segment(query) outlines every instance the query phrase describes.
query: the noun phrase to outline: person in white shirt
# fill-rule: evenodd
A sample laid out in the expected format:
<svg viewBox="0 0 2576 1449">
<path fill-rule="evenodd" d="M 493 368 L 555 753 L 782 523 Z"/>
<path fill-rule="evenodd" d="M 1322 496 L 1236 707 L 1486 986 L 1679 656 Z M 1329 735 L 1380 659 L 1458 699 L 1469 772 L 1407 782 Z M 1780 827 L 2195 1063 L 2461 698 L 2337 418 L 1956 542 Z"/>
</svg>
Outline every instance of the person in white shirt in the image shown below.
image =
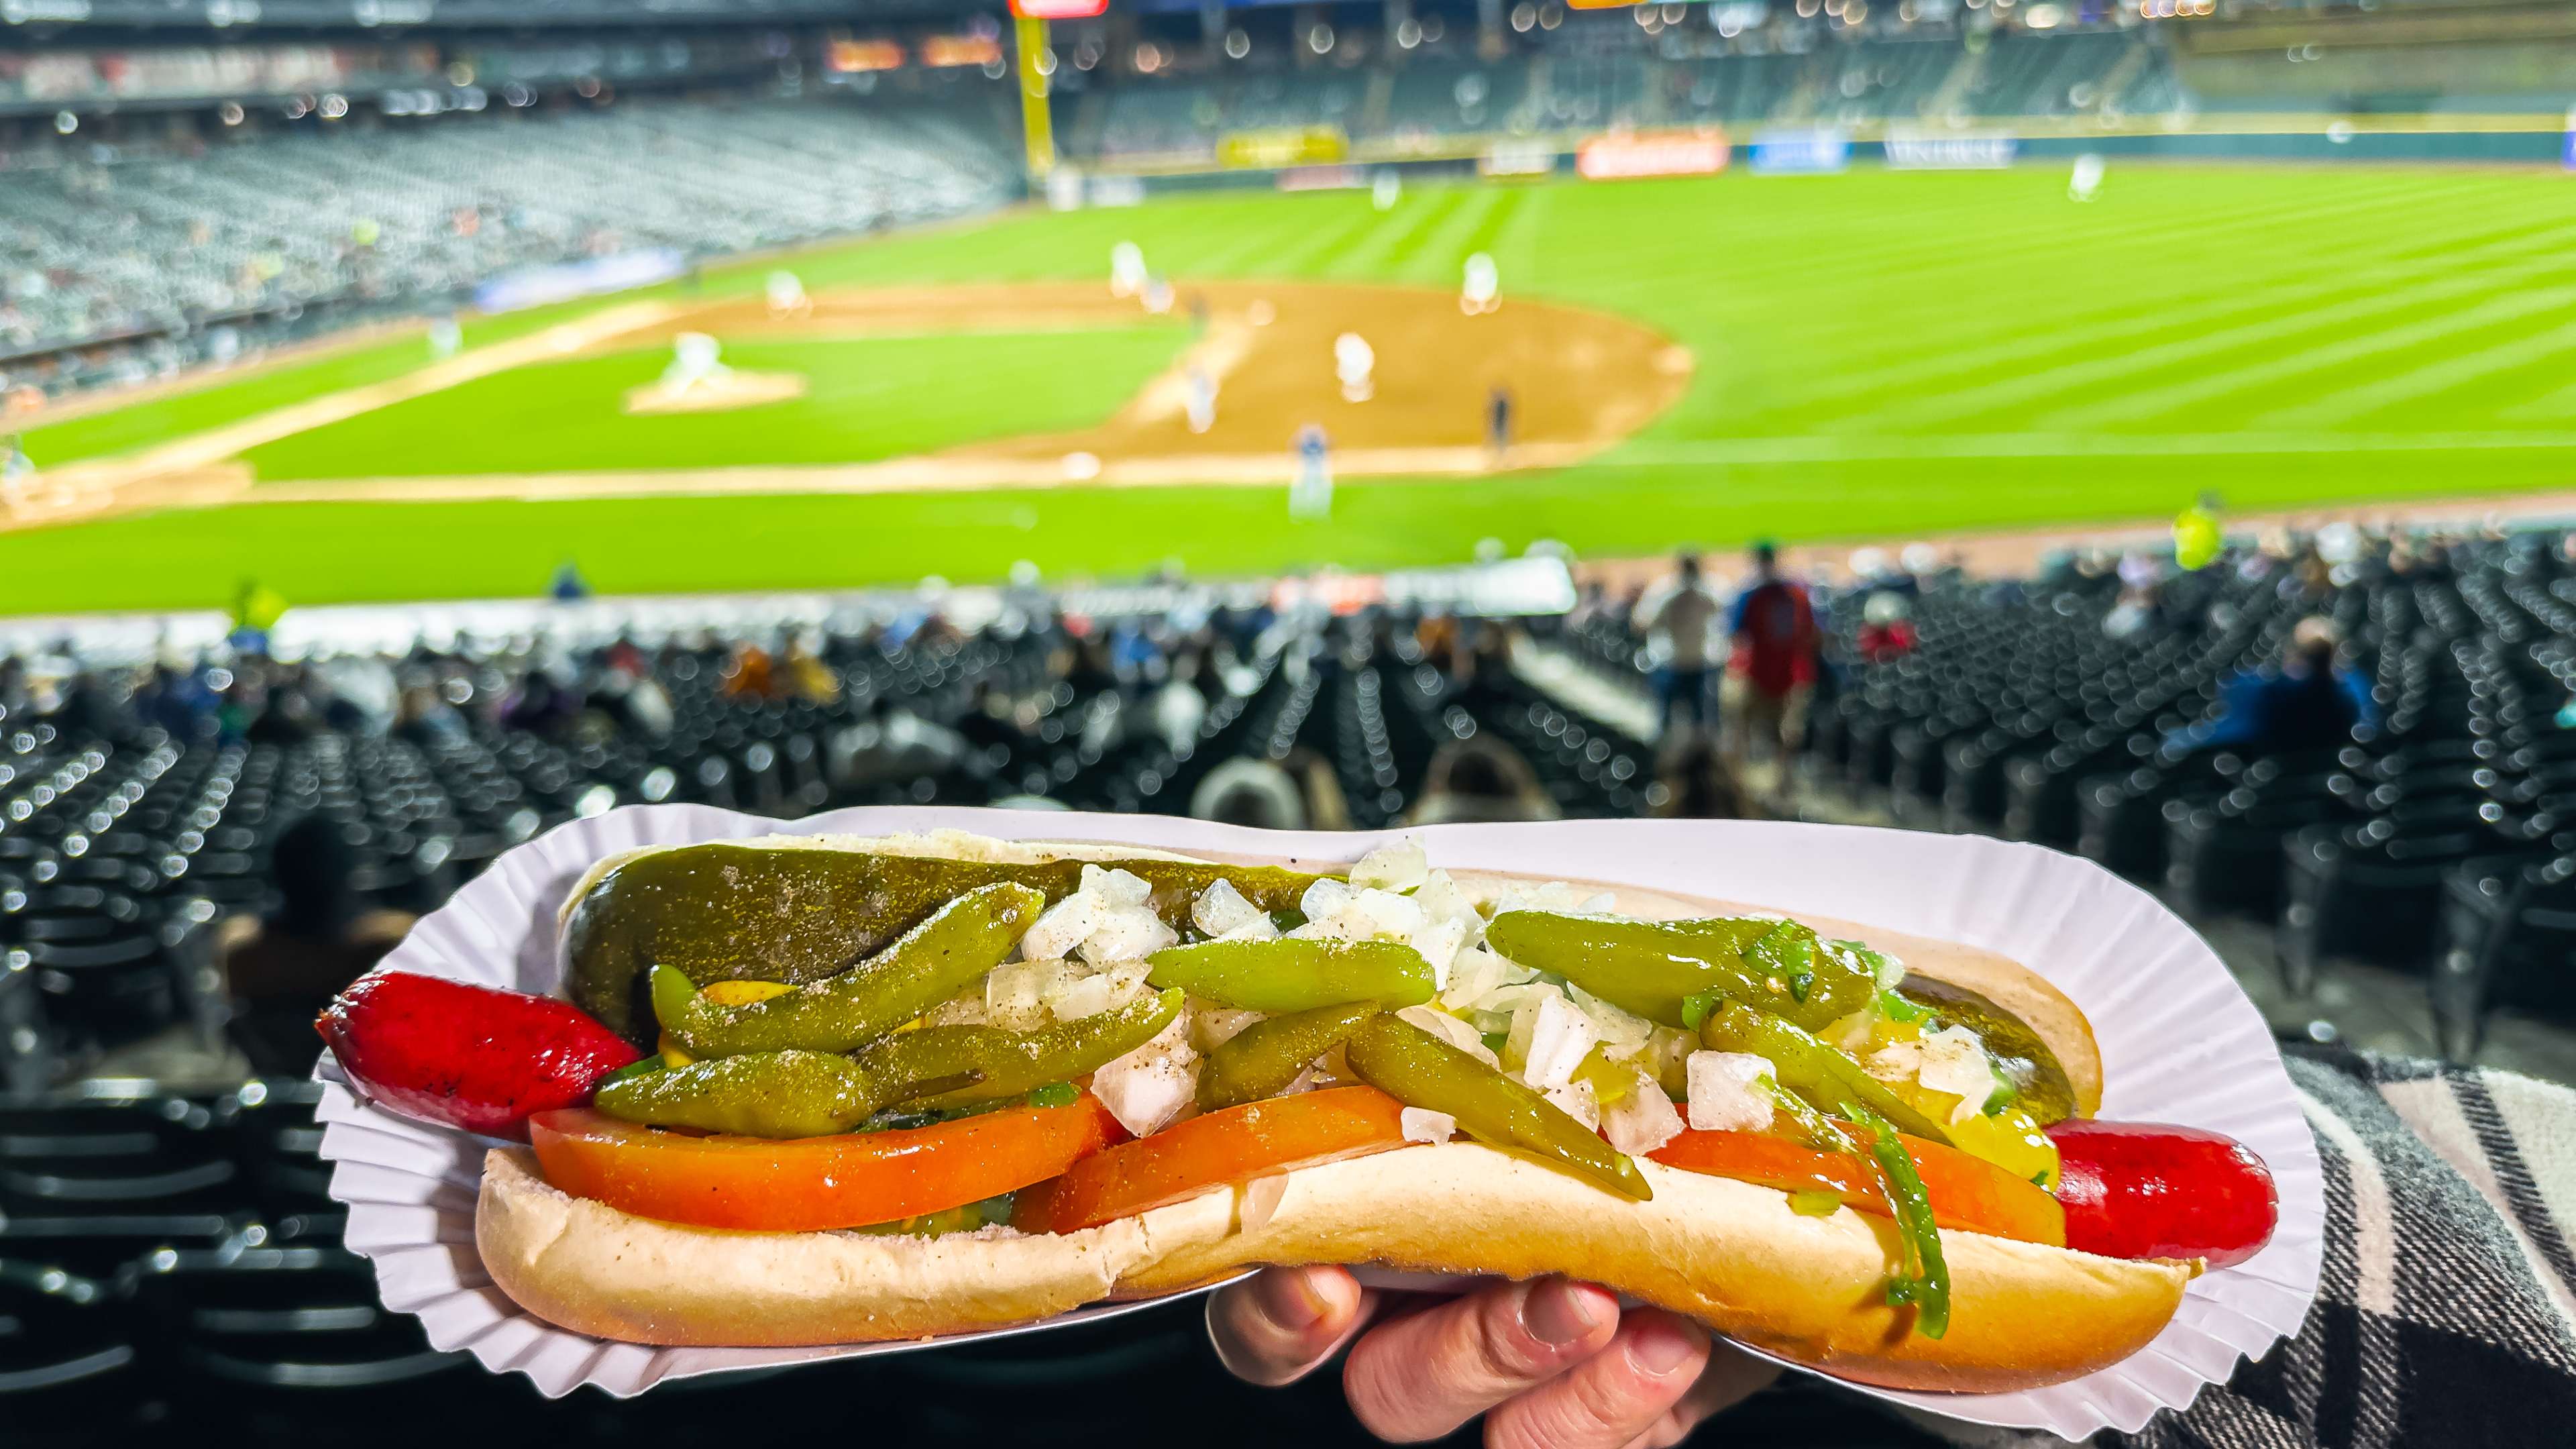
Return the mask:
<svg viewBox="0 0 2576 1449">
<path fill-rule="evenodd" d="M 1205 434 L 1213 427 L 1217 398 L 1217 384 L 1215 378 L 1203 365 L 1191 364 L 1185 375 L 1185 413 L 1189 431 L 1194 434 Z"/>
<path fill-rule="evenodd" d="M 1726 610 L 1723 601 L 1703 580 L 1699 555 L 1687 549 L 1676 556 L 1675 573 L 1648 591 L 1639 601 L 1632 622 L 1637 630 L 1647 635 L 1650 655 L 1655 662 L 1649 677 L 1666 729 L 1674 728 L 1676 713 L 1694 729 L 1708 726 L 1712 663 L 1711 628 Z"/>
<path fill-rule="evenodd" d="M 2098 195 L 2106 173 L 2106 163 L 2102 155 L 2087 152 L 2077 157 L 2070 174 L 2069 199 L 2081 203 L 2094 201 Z"/>
</svg>

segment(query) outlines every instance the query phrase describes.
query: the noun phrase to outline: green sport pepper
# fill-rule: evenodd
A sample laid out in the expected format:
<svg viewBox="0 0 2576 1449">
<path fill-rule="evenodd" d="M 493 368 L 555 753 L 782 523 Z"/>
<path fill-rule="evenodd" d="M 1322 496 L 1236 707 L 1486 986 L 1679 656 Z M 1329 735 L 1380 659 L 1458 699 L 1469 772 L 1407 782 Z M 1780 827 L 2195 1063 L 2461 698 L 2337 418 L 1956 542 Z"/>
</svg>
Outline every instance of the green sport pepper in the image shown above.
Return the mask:
<svg viewBox="0 0 2576 1449">
<path fill-rule="evenodd" d="M 936 1109 L 1014 1098 L 1094 1070 L 1152 1040 L 1177 1017 L 1184 1005 L 1183 992 L 1166 990 L 1115 1009 L 1036 1031 L 1015 1032 L 984 1026 L 937 1026 L 896 1033 L 859 1053 L 856 1066 L 867 1079 L 886 1084 L 886 1100 Z"/>
<path fill-rule="evenodd" d="M 1892 1305 L 1913 1305 L 1917 1310 L 1915 1328 L 1929 1339 L 1943 1337 L 1949 1316 L 1950 1282 L 1935 1216 L 1918 1170 L 1890 1123 L 1863 1107 L 1847 1103 L 1844 1115 L 1865 1133 L 1866 1151 L 1898 1227 L 1899 1261 L 1887 1284 L 1887 1300 Z M 1790 1089 L 1773 1093 L 1776 1106 L 1789 1125 L 1787 1134 L 1820 1151 L 1848 1154 L 1853 1142 L 1817 1105 Z M 1828 1216 L 1833 1207 L 1818 1203 L 1800 1204 L 1803 1193 L 1791 1195 L 1792 1210 Z"/>
<path fill-rule="evenodd" d="M 1651 1200 L 1653 1191 L 1633 1161 L 1537 1091 L 1398 1017 L 1381 1014 L 1364 1023 L 1346 1044 L 1345 1057 L 1353 1073 L 1407 1105 L 1451 1115 L 1462 1130 L 1486 1145 L 1527 1153 L 1566 1168 L 1611 1191 L 1636 1200 Z"/>
<path fill-rule="evenodd" d="M 1892 1122 L 1899 1131 L 1944 1145 L 1953 1145 L 1949 1132 L 1866 1072 L 1855 1060 L 1795 1026 L 1735 1001 L 1720 1004 L 1700 1026 L 1703 1044 L 1713 1050 L 1753 1053 L 1772 1061 L 1779 1083 L 1799 1092 L 1828 1112 L 1857 1121 L 1864 1110 Z"/>
<path fill-rule="evenodd" d="M 1814 1029 L 1873 1004 L 1878 986 L 1866 962 L 1847 946 L 1820 941 L 1810 927 L 1762 918 L 1717 918 L 1663 922 L 1530 910 L 1509 910 L 1496 915 L 1487 927 L 1486 944 L 1515 964 L 1554 973 L 1621 1008 L 1669 1026 L 1684 1027 L 1683 999 L 1710 990 Z"/>
<path fill-rule="evenodd" d="M 751 978 L 799 984 L 821 980 L 884 948 L 959 895 L 988 884 L 1013 883 L 1035 888 L 1051 904 L 1078 889 L 1083 861 L 1012 864 L 880 851 L 804 848 L 753 842 L 715 842 L 646 852 L 608 867 L 576 900 L 564 923 L 567 992 L 576 1004 L 640 1047 L 653 1039 L 645 976 L 654 964 L 671 965 L 695 983 Z M 1174 929 L 1186 929 L 1196 897 L 1219 878 L 1229 881 L 1260 910 L 1291 911 L 1317 876 L 1286 869 L 1123 858 L 1096 864 L 1131 872 L 1151 884 L 1151 907 Z"/>
<path fill-rule="evenodd" d="M 1209 1111 L 1278 1095 L 1321 1055 L 1346 1041 L 1381 1010 L 1376 1002 L 1370 1001 L 1318 1007 L 1253 1023 L 1210 1052 L 1204 1061 L 1197 1091 L 1198 1106 Z"/>
<path fill-rule="evenodd" d="M 830 1053 L 794 1050 L 719 1058 L 654 1072 L 618 1076 L 600 1084 L 593 1105 L 606 1115 L 641 1124 L 773 1138 L 817 1136 L 847 1131 L 875 1113 L 885 1103 L 882 1092 L 870 1075 L 847 1058 Z"/>
<path fill-rule="evenodd" d="M 1157 987 L 1175 987 L 1223 1007 L 1271 1012 L 1290 1012 L 1371 1000 L 1392 1008 L 1428 1003 L 1434 992 L 1431 964 L 1411 946 L 1396 942 L 1281 938 L 1272 940 L 1212 941 L 1163 949 L 1149 958 L 1149 981 Z"/>
<path fill-rule="evenodd" d="M 683 971 L 657 964 L 651 974 L 652 1003 L 662 1028 L 694 1057 L 712 1057 L 793 1049 L 832 1052 L 854 1049 L 915 1018 L 973 984 L 1001 962 L 1044 907 L 1042 892 L 1024 885 L 996 883 L 962 893 L 876 955 L 845 972 L 762 1001 L 727 1007 L 706 1000 Z"/>
</svg>

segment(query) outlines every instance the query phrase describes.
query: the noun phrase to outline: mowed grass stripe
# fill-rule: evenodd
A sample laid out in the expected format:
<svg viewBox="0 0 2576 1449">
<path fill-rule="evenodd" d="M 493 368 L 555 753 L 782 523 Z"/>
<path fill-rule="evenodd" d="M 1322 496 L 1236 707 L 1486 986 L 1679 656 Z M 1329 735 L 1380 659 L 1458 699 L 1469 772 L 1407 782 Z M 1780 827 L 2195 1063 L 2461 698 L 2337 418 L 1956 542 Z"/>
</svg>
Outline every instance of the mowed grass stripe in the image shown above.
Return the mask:
<svg viewBox="0 0 2576 1449">
<path fill-rule="evenodd" d="M 2259 414 L 2258 420 L 2290 427 L 2331 426 L 2370 416 L 2398 404 L 2472 384 L 2500 372 L 2515 371 L 2567 356 L 2576 346 L 2576 324 L 2562 317 L 2538 332 L 2498 340 L 2481 349 L 2433 361 L 2379 380 L 2336 389 L 2312 401 Z M 2560 289 L 2550 310 L 2561 313 L 2576 302 L 2576 289 Z"/>
<path fill-rule="evenodd" d="M 2335 304 L 2340 300 L 2379 295 L 2419 278 L 2422 270 L 2338 269 L 2320 274 L 2312 262 L 2299 267 L 2290 282 L 2240 275 L 2231 267 L 2220 273 L 2203 261 L 2185 274 L 2183 285 L 2168 291 L 2145 279 L 2120 274 L 2120 282 L 2098 289 L 2105 302 L 2099 311 L 2079 310 L 2036 327 L 2026 311 L 2009 307 L 1987 309 L 2004 335 L 1982 346 L 1965 338 L 1930 361 L 1934 374 L 1956 376 L 2010 367 L 2017 371 L 2035 370 L 2054 357 L 2084 360 L 2114 341 L 2151 344 L 2161 336 L 2187 337 L 2246 319 L 2268 320 L 2286 305 Z M 1820 395 L 1859 399 L 1892 391 L 1911 394 L 1926 380 L 1926 363 L 1919 350 L 1900 342 L 1862 354 Z M 2453 273 L 2482 260 L 2510 260 L 2543 250 L 2542 244 L 2516 237 L 2468 248 L 2456 256 Z"/>
<path fill-rule="evenodd" d="M 1303 278 L 1325 261 L 1335 258 L 1390 219 L 1362 206 L 1335 224 L 1310 227 L 1305 236 L 1294 245 L 1257 259 L 1250 267 L 1250 275 L 1292 278 Z"/>
<path fill-rule="evenodd" d="M 1407 196 L 1379 225 L 1342 253 L 1324 258 L 1313 269 L 1318 275 L 1346 281 L 1377 278 L 1392 258 L 1404 253 L 1420 236 L 1427 234 L 1468 199 L 1463 188 L 1444 188 L 1439 191 Z"/>
<path fill-rule="evenodd" d="M 2285 303 L 2384 289 L 2389 278 L 2358 280 L 2347 275 L 2317 278 L 2311 270 L 2309 281 L 2285 286 L 2215 286 L 2184 299 L 2139 297 L 2123 286 L 2104 286 L 2110 304 L 2097 312 L 2082 311 L 2038 325 L 2024 309 L 2006 306 L 1969 309 L 1995 318 L 1992 340 L 1958 339 L 1928 357 L 1919 345 L 1900 342 L 1849 359 L 1833 378 L 1821 382 L 1812 395 L 1818 399 L 1859 399 L 1892 390 L 1913 391 L 1929 377 L 1966 375 L 2029 364 L 2054 355 L 2098 353 L 2104 345 L 2170 333 L 2186 336 L 2232 319 L 2269 315 Z"/>
<path fill-rule="evenodd" d="M 2576 291 L 2564 286 L 2531 289 L 2531 281 L 2563 281 L 2576 274 L 2576 258 L 2501 283 L 2485 278 L 2459 280 L 2301 315 L 2298 320 L 2315 324 L 2265 338 L 2292 349 L 2214 371 L 2201 364 L 2184 381 L 2140 388 L 2113 399 L 2044 412 L 2030 420 L 2035 427 L 2072 429 L 2168 417 L 2237 396 L 2258 394 L 2284 381 L 2349 366 L 2357 361 L 2438 344 L 2457 333 L 2510 322 L 2536 311 L 2563 307 Z"/>
<path fill-rule="evenodd" d="M 1556 188 L 1513 185 L 1513 206 L 1487 248 L 1496 258 L 1499 279 L 1507 298 L 1517 289 L 1534 287 L 1541 275 L 1541 260 L 1555 202 L 1560 193 Z"/>
<path fill-rule="evenodd" d="M 1406 252 L 1394 259 L 1393 273 L 1399 279 L 1410 283 L 1458 285 L 1467 251 L 1466 240 L 1478 232 L 1503 201 L 1504 194 L 1492 188 L 1474 188 L 1468 201 L 1444 218 L 1441 224 Z"/>
<path fill-rule="evenodd" d="M 2232 310 L 2255 313 L 2261 320 L 2211 328 L 2196 323 L 2180 328 L 2158 328 L 2147 333 L 2179 330 L 2184 334 L 2172 340 L 2106 356 L 2080 339 L 2063 350 L 2076 353 L 2079 359 L 2060 366 L 2019 373 L 1981 386 L 1912 397 L 1889 406 L 1861 412 L 1852 421 L 1856 431 L 1883 431 L 1957 422 L 2039 402 L 2081 389 L 2114 385 L 2122 379 L 2157 368 L 2333 330 L 2358 319 L 2492 289 L 2487 277 L 2475 275 L 2443 279 L 2409 291 L 2365 293 L 2328 306 L 2280 310 L 2277 297 Z"/>
</svg>

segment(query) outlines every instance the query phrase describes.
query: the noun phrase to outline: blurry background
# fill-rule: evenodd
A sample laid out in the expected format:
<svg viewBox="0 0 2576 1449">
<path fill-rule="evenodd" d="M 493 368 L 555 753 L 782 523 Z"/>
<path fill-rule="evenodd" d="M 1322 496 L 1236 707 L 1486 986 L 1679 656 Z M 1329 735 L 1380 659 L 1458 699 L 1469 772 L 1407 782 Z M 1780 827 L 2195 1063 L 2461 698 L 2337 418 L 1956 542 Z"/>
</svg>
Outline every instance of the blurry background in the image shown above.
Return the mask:
<svg viewBox="0 0 2576 1449">
<path fill-rule="evenodd" d="M 2210 936 L 2285 1039 L 2480 1061 L 2576 1081 L 2576 496 L 2574 11 L 2562 4 L 1747 0 L 1575 10 L 1556 3 L 1047 3 L 1049 19 L 945 0 L 0 0 L 0 1424 L 72 1443 L 200 1433 L 603 1441 L 849 1418 L 889 1440 L 1207 1435 L 1304 1444 L 1352 1434 L 1330 1379 L 1269 1396 L 1222 1379 L 1185 1304 L 1112 1329 L 654 1395 L 651 1419 L 588 1398 L 555 1407 L 426 1345 L 341 1244 L 309 1113 L 313 1010 L 497 854 L 560 822 L 636 802 L 701 802 L 783 817 L 866 803 L 1149 811 L 1304 829 L 1641 814 L 1784 817 L 2000 834 L 2078 852 L 2159 892 Z M 1904 1442 L 1916 1431 L 1821 1389 L 1789 1385 L 1724 1421 L 1737 1438 Z"/>
</svg>

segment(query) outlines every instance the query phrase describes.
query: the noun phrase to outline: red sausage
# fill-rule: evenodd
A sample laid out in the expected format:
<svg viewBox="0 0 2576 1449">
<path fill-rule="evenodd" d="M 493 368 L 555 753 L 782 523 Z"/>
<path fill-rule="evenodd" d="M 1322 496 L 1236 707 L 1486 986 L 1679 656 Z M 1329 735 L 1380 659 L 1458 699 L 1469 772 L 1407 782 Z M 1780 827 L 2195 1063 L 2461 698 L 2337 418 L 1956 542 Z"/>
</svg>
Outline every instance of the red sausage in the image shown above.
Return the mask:
<svg viewBox="0 0 2576 1449">
<path fill-rule="evenodd" d="M 316 1027 L 362 1094 L 401 1113 L 487 1135 L 525 1140 L 531 1113 L 586 1103 L 600 1078 L 639 1059 L 638 1050 L 590 1016 L 564 1001 L 406 973 L 374 972 L 353 983 L 318 1017 Z"/>
<path fill-rule="evenodd" d="M 2175 1125 L 2068 1120 L 2047 1129 L 2061 1155 L 2061 1180 L 2056 1194 L 2065 1210 L 2067 1247 L 2117 1259 L 2206 1257 L 2211 1267 L 2226 1267 L 2249 1259 L 2269 1241 L 2277 1222 L 2278 1196 L 2268 1168 L 2252 1150 L 2222 1135 Z"/>
</svg>

